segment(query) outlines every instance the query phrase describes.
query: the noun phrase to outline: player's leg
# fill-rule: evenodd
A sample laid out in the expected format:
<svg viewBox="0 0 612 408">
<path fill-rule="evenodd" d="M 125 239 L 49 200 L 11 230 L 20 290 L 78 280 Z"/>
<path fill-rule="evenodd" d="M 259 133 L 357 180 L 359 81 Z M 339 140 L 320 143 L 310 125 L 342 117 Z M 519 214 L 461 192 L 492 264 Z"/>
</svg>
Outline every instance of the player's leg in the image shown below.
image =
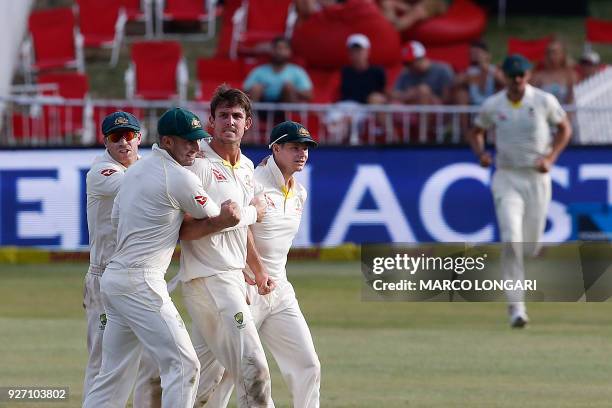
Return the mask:
<svg viewBox="0 0 612 408">
<path fill-rule="evenodd" d="M 272 407 L 270 375 L 264 352 L 246 300 L 244 279 L 241 271 L 232 271 L 204 278 L 198 278 L 183 284 L 183 295 L 185 304 L 195 325 L 218 360 L 229 372 L 236 387 L 239 407 Z"/>
<path fill-rule="evenodd" d="M 523 219 L 526 210 L 524 200 L 521 193 L 522 182 L 520 174 L 515 174 L 514 170 L 497 170 L 493 177 L 492 190 L 502 245 L 501 264 L 503 279 L 508 280 L 524 280 L 523 245 Z M 509 304 L 508 314 L 512 325 L 521 326 L 520 320 L 527 322 L 526 310 L 524 302 L 524 293 L 520 291 L 506 291 Z"/>
<path fill-rule="evenodd" d="M 147 350 L 144 350 L 141 357 L 133 394 L 133 408 L 160 408 L 162 392 L 161 383 L 160 372 L 156 362 Z"/>
<path fill-rule="evenodd" d="M 200 380 L 197 392 L 195 407 L 209 407 L 222 408 L 228 405 L 234 387 L 231 377 L 214 355 L 197 328 L 193 325 L 191 333 L 192 342 L 201 366 Z"/>
<path fill-rule="evenodd" d="M 266 318 L 260 326 L 259 331 L 262 340 L 275 359 L 282 374 L 284 380 L 291 392 L 294 408 L 312 408 L 319 407 L 320 383 L 320 363 L 315 350 L 311 334 L 304 317 L 300 309 L 291 284 L 287 282 L 285 287 L 281 288 L 282 292 L 280 302 Z"/>
<path fill-rule="evenodd" d="M 124 318 L 125 300 L 122 295 L 107 294 L 102 292 L 106 312 L 106 320 L 105 333 L 102 344 L 103 355 L 100 370 L 89 392 L 85 397 L 83 408 L 98 408 L 125 407 L 135 378 L 142 347 L 136 336 Z"/>
<path fill-rule="evenodd" d="M 547 212 L 551 199 L 551 192 L 552 188 L 550 174 L 534 173 L 529 180 L 525 195 L 526 206 L 529 210 L 525 213 L 523 228 L 523 234 L 525 242 L 531 244 L 527 253 L 530 255 L 534 255 L 539 246 L 537 245 L 540 241 L 545 229 Z"/>
<path fill-rule="evenodd" d="M 85 277 L 84 284 L 84 294 L 83 305 L 85 309 L 87 321 L 87 340 L 88 360 L 86 368 L 83 389 L 83 400 L 93 385 L 95 376 L 99 373 L 102 357 L 102 342 L 105 324 L 106 324 L 106 315 L 104 309 L 100 292 L 99 275 L 88 272 Z"/>
<path fill-rule="evenodd" d="M 138 290 L 137 295 L 138 303 L 132 305 L 131 312 L 126 318 L 130 326 L 147 351 L 152 356 L 160 370 L 162 393 L 162 407 L 191 408 L 194 404 L 200 369 L 196 354 L 183 321 L 168 293 L 165 280 L 157 273 L 145 273 L 141 272 L 130 272 L 130 278 Z"/>
</svg>

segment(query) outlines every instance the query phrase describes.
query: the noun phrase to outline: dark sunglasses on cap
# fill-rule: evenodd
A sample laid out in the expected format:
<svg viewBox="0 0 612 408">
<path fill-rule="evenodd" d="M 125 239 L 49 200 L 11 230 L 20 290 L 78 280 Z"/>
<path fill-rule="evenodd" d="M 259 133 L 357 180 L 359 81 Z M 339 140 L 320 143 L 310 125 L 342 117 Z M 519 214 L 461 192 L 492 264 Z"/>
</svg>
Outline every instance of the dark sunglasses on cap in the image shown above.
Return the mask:
<svg viewBox="0 0 612 408">
<path fill-rule="evenodd" d="M 138 136 L 140 132 L 133 131 L 129 131 L 125 130 L 127 131 L 119 131 L 111 133 L 107 135 L 108 140 L 113 143 L 117 143 L 118 142 L 123 138 L 128 142 L 132 140 Z"/>
</svg>

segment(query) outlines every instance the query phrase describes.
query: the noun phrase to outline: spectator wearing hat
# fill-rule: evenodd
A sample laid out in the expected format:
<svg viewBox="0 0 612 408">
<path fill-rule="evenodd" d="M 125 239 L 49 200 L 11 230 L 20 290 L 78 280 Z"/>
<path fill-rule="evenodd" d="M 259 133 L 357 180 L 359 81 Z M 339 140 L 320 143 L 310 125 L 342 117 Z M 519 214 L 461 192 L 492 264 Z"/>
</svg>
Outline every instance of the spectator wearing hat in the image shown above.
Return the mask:
<svg viewBox="0 0 612 408">
<path fill-rule="evenodd" d="M 582 55 L 576 68 L 576 72 L 578 76 L 578 80 L 581 81 L 586 80 L 600 71 L 605 67 L 601 63 L 600 57 L 597 52 L 590 50 L 586 50 Z"/>
<path fill-rule="evenodd" d="M 243 88 L 249 95 L 251 100 L 255 102 L 290 102 L 294 103 L 303 102 L 308 102 L 312 97 L 312 83 L 306 71 L 301 67 L 295 64 L 289 62 L 292 55 L 290 44 L 288 39 L 283 37 L 276 37 L 272 42 L 272 54 L 270 63 L 258 66 L 251 71 L 244 82 Z"/>
<path fill-rule="evenodd" d="M 571 60 L 567 54 L 566 48 L 564 43 L 558 40 L 553 40 L 548 45 L 542 65 L 536 68 L 533 73 L 532 80 L 532 84 L 537 87 L 554 95 L 561 104 L 571 104 L 574 100 L 573 88 L 578 79 Z"/>
<path fill-rule="evenodd" d="M 397 101 L 408 104 L 417 104 L 421 105 L 436 104 L 441 104 L 450 100 L 450 92 L 453 81 L 453 70 L 449 65 L 441 62 L 434 62 L 427 58 L 425 46 L 417 41 L 410 41 L 402 50 L 402 58 L 405 68 L 396 81 L 394 88 L 393 96 Z"/>
<path fill-rule="evenodd" d="M 357 33 L 349 36 L 346 43 L 351 64 L 342 68 L 341 73 L 340 100 L 345 101 L 353 101 L 363 104 L 368 103 L 368 99 L 372 93 L 377 93 L 384 94 L 386 83 L 386 75 L 384 70 L 378 66 L 371 66 L 369 62 L 370 49 L 371 45 L 367 36 Z"/>
</svg>

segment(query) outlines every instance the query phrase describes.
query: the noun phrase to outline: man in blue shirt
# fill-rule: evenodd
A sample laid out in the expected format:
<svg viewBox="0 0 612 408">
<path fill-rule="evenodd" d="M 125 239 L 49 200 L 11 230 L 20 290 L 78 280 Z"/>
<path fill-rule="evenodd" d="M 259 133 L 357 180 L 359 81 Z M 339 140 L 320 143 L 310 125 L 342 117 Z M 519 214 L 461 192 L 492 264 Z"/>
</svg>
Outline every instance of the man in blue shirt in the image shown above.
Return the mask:
<svg viewBox="0 0 612 408">
<path fill-rule="evenodd" d="M 271 62 L 254 68 L 249 74 L 244 83 L 243 88 L 249 95 L 251 100 L 257 102 L 308 102 L 312 96 L 312 82 L 303 68 L 295 64 L 289 63 L 291 56 L 291 50 L 289 42 L 285 37 L 277 37 L 272 42 L 272 51 Z"/>
</svg>

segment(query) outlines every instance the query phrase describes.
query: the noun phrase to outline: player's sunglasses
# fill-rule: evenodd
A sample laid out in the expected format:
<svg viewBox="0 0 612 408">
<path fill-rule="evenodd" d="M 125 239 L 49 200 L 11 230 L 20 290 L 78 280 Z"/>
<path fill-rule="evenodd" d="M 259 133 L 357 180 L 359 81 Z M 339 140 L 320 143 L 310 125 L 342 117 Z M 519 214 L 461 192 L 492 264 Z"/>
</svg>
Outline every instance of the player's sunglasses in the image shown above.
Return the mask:
<svg viewBox="0 0 612 408">
<path fill-rule="evenodd" d="M 118 132 L 114 132 L 107 135 L 108 140 L 113 143 L 117 143 L 118 142 L 123 138 L 128 142 L 132 140 L 137 137 L 139 133 L 135 131 L 116 131 Z"/>
</svg>

